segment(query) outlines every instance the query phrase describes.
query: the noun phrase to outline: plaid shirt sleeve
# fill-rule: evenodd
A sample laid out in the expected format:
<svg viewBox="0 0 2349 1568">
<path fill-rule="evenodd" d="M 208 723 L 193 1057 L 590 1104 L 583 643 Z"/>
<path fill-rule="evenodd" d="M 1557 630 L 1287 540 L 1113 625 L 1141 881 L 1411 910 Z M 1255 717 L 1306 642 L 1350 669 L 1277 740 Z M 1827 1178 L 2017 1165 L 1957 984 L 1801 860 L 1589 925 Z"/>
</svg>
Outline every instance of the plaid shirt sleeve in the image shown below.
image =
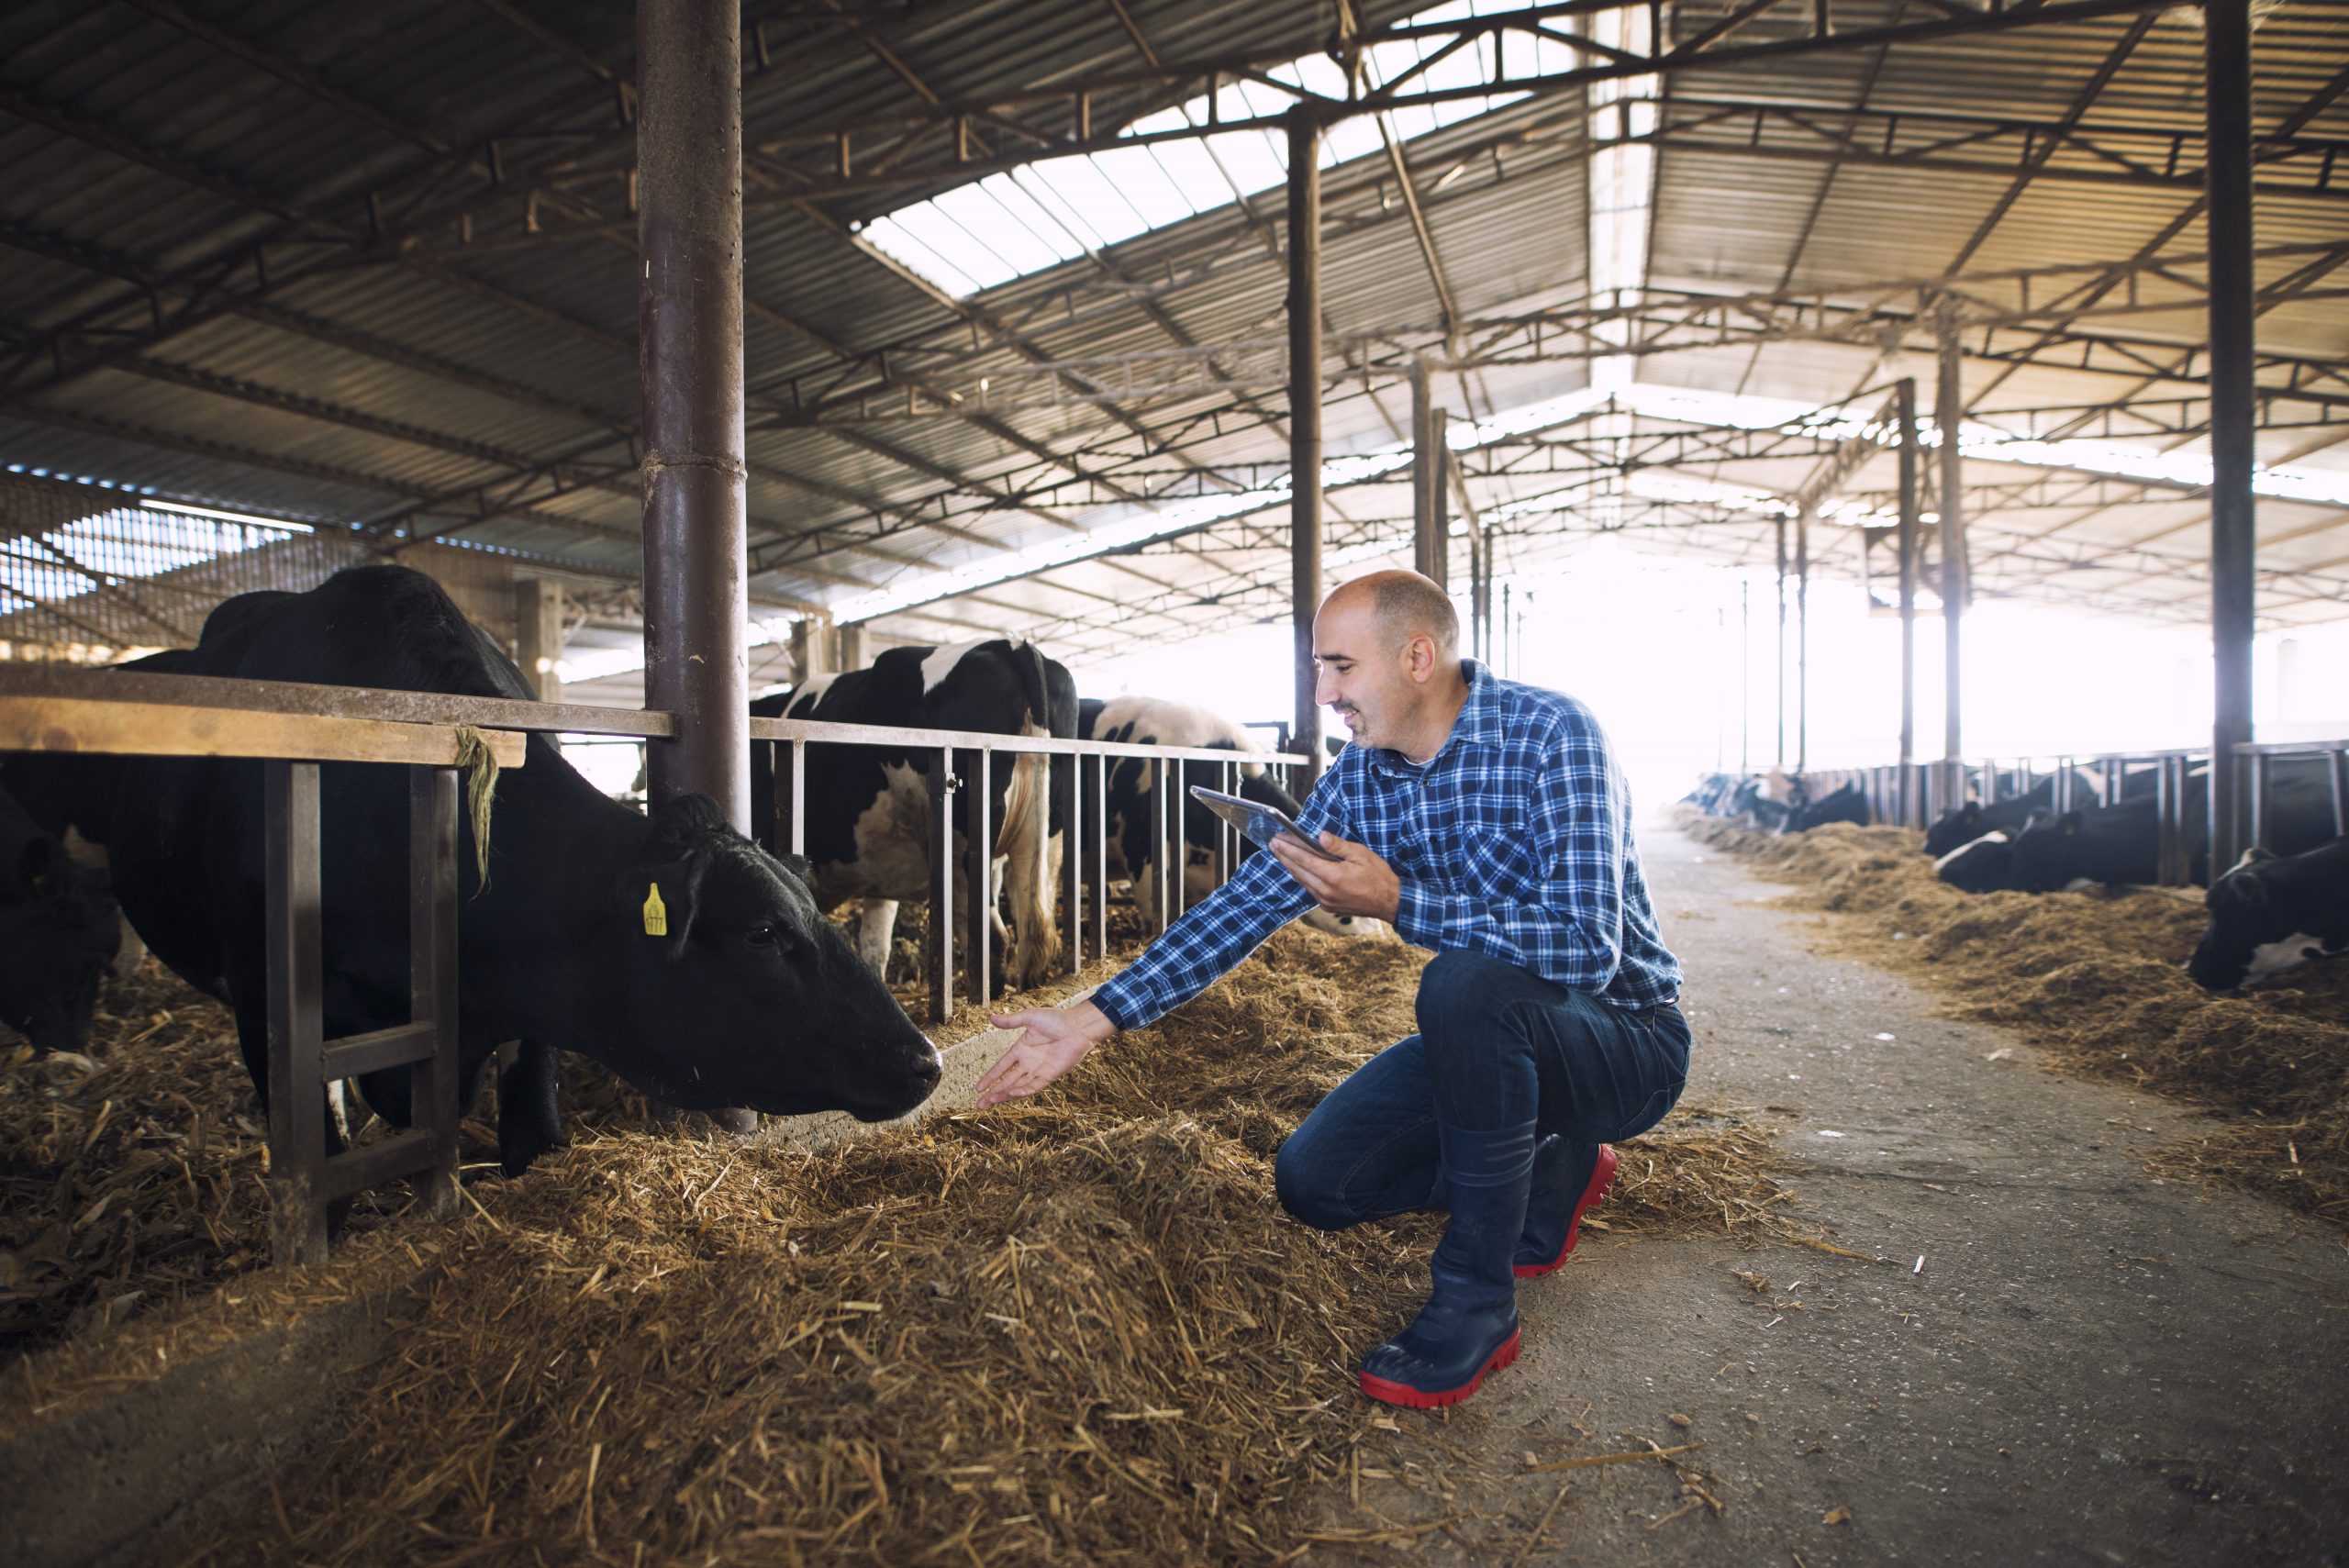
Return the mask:
<svg viewBox="0 0 2349 1568">
<path fill-rule="evenodd" d="M 1532 794 L 1531 825 L 1540 877 L 1520 897 L 1497 899 L 1439 889 L 1426 881 L 1406 878 L 1400 887 L 1397 929 L 1405 940 L 1434 951 L 1466 950 L 1485 953 L 1571 989 L 1599 993 L 1614 980 L 1620 960 L 1628 792 L 1595 725 L 1568 719 L 1542 750 L 1530 783 Z"/>
<path fill-rule="evenodd" d="M 1231 880 L 1177 918 L 1132 964 L 1098 988 L 1090 1000 L 1120 1030 L 1142 1028 L 1197 994 L 1246 957 L 1275 931 L 1312 908 L 1314 899 L 1269 852 L 1259 851 L 1248 856 Z M 1324 828 L 1341 832 L 1336 767 L 1319 780 L 1297 816 L 1298 826 L 1316 835 Z"/>
</svg>

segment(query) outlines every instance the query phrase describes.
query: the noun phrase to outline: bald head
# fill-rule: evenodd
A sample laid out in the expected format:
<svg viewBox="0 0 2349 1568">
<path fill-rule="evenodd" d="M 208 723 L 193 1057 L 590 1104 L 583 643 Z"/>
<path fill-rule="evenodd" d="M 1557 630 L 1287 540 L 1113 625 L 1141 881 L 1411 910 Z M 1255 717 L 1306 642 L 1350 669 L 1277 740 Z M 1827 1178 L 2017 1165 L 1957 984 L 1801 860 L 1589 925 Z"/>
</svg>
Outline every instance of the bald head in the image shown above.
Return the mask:
<svg viewBox="0 0 2349 1568">
<path fill-rule="evenodd" d="M 1458 657 L 1459 623 L 1456 610 L 1442 587 L 1419 573 L 1387 569 L 1344 583 L 1329 595 L 1324 606 L 1368 607 L 1380 637 L 1389 648 L 1399 649 L 1416 636 L 1426 635 L 1434 646 L 1439 662 L 1448 663 Z"/>
</svg>

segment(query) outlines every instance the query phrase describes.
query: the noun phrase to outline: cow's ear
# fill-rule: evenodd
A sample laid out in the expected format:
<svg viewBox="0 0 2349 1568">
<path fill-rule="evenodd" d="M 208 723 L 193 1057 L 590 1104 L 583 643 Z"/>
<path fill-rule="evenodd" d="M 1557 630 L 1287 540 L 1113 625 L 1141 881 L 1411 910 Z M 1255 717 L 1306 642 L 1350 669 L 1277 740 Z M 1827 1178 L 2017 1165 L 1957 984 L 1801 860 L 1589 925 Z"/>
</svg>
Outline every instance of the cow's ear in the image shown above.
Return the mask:
<svg viewBox="0 0 2349 1568">
<path fill-rule="evenodd" d="M 2257 863 L 2279 858 L 2275 852 L 2261 846 L 2254 845 L 2245 851 L 2241 863 Z"/>
<path fill-rule="evenodd" d="M 2082 813 L 2077 810 L 2065 812 L 2060 819 L 2061 830 L 2067 835 L 2077 833 L 2082 824 Z"/>
<path fill-rule="evenodd" d="M 774 856 L 779 864 L 795 878 L 812 890 L 812 862 L 804 856 L 785 852 Z"/>
<path fill-rule="evenodd" d="M 633 940 L 659 943 L 664 954 L 673 959 L 683 954 L 694 918 L 699 879 L 699 866 L 688 861 L 635 865 L 621 876 L 618 895 L 621 916 Z"/>
<path fill-rule="evenodd" d="M 1978 817 L 1980 814 L 1979 803 L 1969 799 L 1962 806 L 1959 813 L 1959 819 L 1964 825 L 1971 826 Z"/>
<path fill-rule="evenodd" d="M 17 884 L 36 895 L 45 897 L 56 891 L 53 880 L 62 858 L 61 847 L 45 836 L 37 835 L 28 839 L 22 848 L 17 871 Z"/>
</svg>

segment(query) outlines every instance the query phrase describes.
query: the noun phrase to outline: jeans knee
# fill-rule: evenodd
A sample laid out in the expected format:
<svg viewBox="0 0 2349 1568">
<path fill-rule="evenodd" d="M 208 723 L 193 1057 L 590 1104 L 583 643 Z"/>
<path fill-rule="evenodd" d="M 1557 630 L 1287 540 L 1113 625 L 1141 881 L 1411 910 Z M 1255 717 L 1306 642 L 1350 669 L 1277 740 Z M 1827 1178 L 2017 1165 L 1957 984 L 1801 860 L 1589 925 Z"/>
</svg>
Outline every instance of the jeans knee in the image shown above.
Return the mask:
<svg viewBox="0 0 2349 1568">
<path fill-rule="evenodd" d="M 1358 1221 L 1327 1176 L 1326 1167 L 1319 1166 L 1300 1145 L 1300 1140 L 1293 1135 L 1281 1148 L 1275 1162 L 1275 1199 L 1291 1217 L 1316 1229 L 1331 1231 L 1347 1229 Z"/>
<path fill-rule="evenodd" d="M 1489 1018 L 1503 999 L 1502 980 L 1517 978 L 1509 964 L 1473 951 L 1453 950 L 1438 952 L 1422 971 L 1415 1004 L 1415 1014 L 1421 1034 L 1431 1040 L 1450 1035 L 1458 1026 Z"/>
</svg>

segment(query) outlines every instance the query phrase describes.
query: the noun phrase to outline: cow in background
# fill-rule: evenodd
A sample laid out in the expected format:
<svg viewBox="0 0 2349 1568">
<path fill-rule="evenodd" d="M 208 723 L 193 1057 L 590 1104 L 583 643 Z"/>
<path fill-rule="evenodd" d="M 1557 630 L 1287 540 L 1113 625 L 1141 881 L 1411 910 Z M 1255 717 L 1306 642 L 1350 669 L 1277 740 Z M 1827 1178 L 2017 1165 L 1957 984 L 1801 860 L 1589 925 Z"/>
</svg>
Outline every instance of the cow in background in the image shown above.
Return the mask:
<svg viewBox="0 0 2349 1568">
<path fill-rule="evenodd" d="M 2349 837 L 2341 837 L 2297 855 L 2281 856 L 2255 847 L 2210 888 L 2205 900 L 2210 920 L 2187 969 L 2193 980 L 2213 991 L 2230 990 L 2290 969 L 2310 959 L 2333 956 L 2349 950 Z"/>
<path fill-rule="evenodd" d="M 106 872 L 76 862 L 60 839 L 44 829 L 6 790 L 0 790 L 0 1022 L 19 1031 L 39 1053 L 82 1050 L 94 1015 L 100 984 L 117 957 L 122 925 Z"/>
<path fill-rule="evenodd" d="M 1079 733 L 1084 740 L 1250 753 L 1259 749 L 1247 728 L 1207 708 L 1149 696 L 1126 695 L 1111 699 L 1084 699 L 1080 705 Z M 1107 764 L 1108 878 L 1132 882 L 1137 905 L 1147 911 L 1157 908 L 1158 849 L 1152 797 L 1156 770 L 1141 758 L 1112 758 Z M 1186 792 L 1182 817 L 1186 851 L 1182 900 L 1186 907 L 1212 891 L 1220 817 Z M 1263 763 L 1243 762 L 1235 754 L 1237 775 L 1227 791 L 1296 817 L 1298 802 L 1277 784 Z M 1300 918 L 1306 926 L 1332 934 L 1366 935 L 1384 928 L 1376 919 L 1314 909 Z M 1194 763 L 1186 772 L 1186 783 L 1220 789 L 1210 764 Z M 1258 851 L 1253 843 L 1237 834 L 1241 862 Z"/>
<path fill-rule="evenodd" d="M 752 715 L 859 725 L 1074 739 L 1077 718 L 1074 678 L 1032 642 L 995 638 L 947 647 L 906 646 L 885 650 L 866 669 L 814 677 L 795 691 L 752 703 Z M 885 973 L 898 902 L 930 897 L 930 774 L 938 759 L 929 748 L 814 744 L 806 749 L 805 843 L 818 900 L 827 910 L 853 900 L 863 903 L 857 949 L 876 974 Z M 1063 952 L 1054 912 L 1066 812 L 1042 755 L 1000 753 L 990 771 L 990 820 L 1013 925 L 1007 932 L 999 911 L 992 912 L 1012 986 L 1029 988 L 1047 981 Z M 766 746 L 752 747 L 751 810 L 761 837 L 774 832 L 774 777 Z M 971 824 L 969 791 L 954 795 L 953 818 L 958 845 L 967 840 Z M 953 863 L 957 908 L 967 908 L 966 860 L 958 846 Z"/>
</svg>

